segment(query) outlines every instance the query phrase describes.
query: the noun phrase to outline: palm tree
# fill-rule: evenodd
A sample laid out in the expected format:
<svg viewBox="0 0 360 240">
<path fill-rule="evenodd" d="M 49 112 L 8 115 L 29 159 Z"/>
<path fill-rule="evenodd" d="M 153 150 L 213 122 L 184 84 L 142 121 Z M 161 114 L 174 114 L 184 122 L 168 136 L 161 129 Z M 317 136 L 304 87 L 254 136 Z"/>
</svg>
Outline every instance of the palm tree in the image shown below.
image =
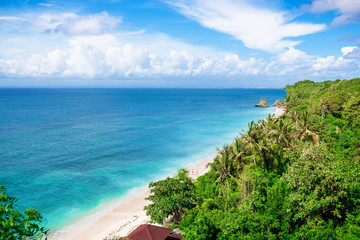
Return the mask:
<svg viewBox="0 0 360 240">
<path fill-rule="evenodd" d="M 244 142 L 242 157 L 245 160 L 250 159 L 254 160 L 253 161 L 256 168 L 259 162 L 259 161 L 263 161 L 264 166 L 264 170 L 267 171 L 275 167 L 282 161 L 284 166 L 283 149 L 290 146 L 292 128 L 290 124 L 285 122 L 282 118 L 275 118 L 271 115 L 267 116 L 266 120 L 260 120 L 256 123 L 252 122 L 248 125 L 248 130 L 241 133 L 242 138 Z"/>
<path fill-rule="evenodd" d="M 271 137 L 275 139 L 275 141 L 281 144 L 282 148 L 289 148 L 292 137 L 291 139 L 291 134 L 293 130 L 292 125 L 288 122 L 286 121 L 282 118 L 277 118 L 275 122 L 277 124 L 273 124 L 272 128 L 269 134 L 271 135 Z"/>
<path fill-rule="evenodd" d="M 275 124 L 276 123 L 276 119 L 274 114 L 270 115 L 272 114 L 268 114 L 268 117 L 267 115 L 266 121 L 267 125 L 271 126 Z"/>
<path fill-rule="evenodd" d="M 283 118 L 277 118 L 269 134 L 273 139 L 273 145 L 271 146 L 271 150 L 273 154 L 273 161 L 274 165 L 277 165 L 281 160 L 284 169 L 285 166 L 284 157 L 284 150 L 291 148 L 291 144 L 290 144 L 293 140 L 293 132 L 294 130 L 292 122 L 288 121 Z"/>
<path fill-rule="evenodd" d="M 272 115 L 269 114 L 265 121 L 264 120 L 258 121 L 260 122 L 259 127 L 259 132 L 261 133 L 261 137 L 259 143 L 259 152 L 261 155 L 262 159 L 264 163 L 264 167 L 265 171 L 267 171 L 271 168 L 273 168 L 278 165 L 279 159 L 275 156 L 278 156 L 277 151 L 282 148 L 280 143 L 279 145 L 279 139 L 275 136 L 280 134 L 279 130 L 278 132 L 279 127 L 277 123 L 278 120 Z"/>
<path fill-rule="evenodd" d="M 248 125 L 248 130 L 247 132 L 243 131 L 242 135 L 246 142 L 245 151 L 246 149 L 247 157 L 245 158 L 251 158 L 253 161 L 256 168 L 257 166 L 257 161 L 255 160 L 261 160 L 261 158 L 264 162 L 265 171 L 269 170 L 268 169 L 268 158 L 266 152 L 267 154 L 268 148 L 267 144 L 268 132 L 268 125 L 267 125 L 265 120 L 260 120 L 256 123 L 252 122 Z"/>
<path fill-rule="evenodd" d="M 219 192 L 222 196 L 224 200 L 224 209 L 226 212 L 228 208 L 228 204 L 230 189 L 229 179 L 231 179 L 235 181 L 238 186 L 240 186 L 239 180 L 234 176 L 236 173 L 236 163 L 232 158 L 232 151 L 230 146 L 226 145 L 222 150 L 216 149 L 218 150 L 218 154 L 211 165 L 215 171 L 215 172 L 218 177 L 216 181 L 217 182 L 225 183 L 222 186 L 221 184 Z"/>
<path fill-rule="evenodd" d="M 262 159 L 264 163 L 264 168 L 266 172 L 271 168 L 273 167 L 274 163 L 274 151 L 276 144 L 269 139 L 264 137 L 264 138 L 261 139 L 259 143 L 259 154 L 261 154 Z"/>
<path fill-rule="evenodd" d="M 211 164 L 215 171 L 218 177 L 216 181 L 217 182 L 223 182 L 227 180 L 229 178 L 233 179 L 238 185 L 239 181 L 234 177 L 236 170 L 236 166 L 233 161 L 231 157 L 231 149 L 227 144 L 222 150 L 216 149 L 218 150 L 218 154 L 215 158 L 212 164 Z"/>
<path fill-rule="evenodd" d="M 310 130 L 311 122 L 311 118 L 307 111 L 303 112 L 302 116 L 296 124 L 296 127 L 298 131 L 300 136 L 300 140 L 303 141 L 309 138 L 311 138 L 311 139 L 314 144 L 318 144 L 319 142 L 319 136 L 315 133 L 311 131 Z"/>
<path fill-rule="evenodd" d="M 231 158 L 234 162 L 235 167 L 238 173 L 240 173 L 241 172 L 243 168 L 245 163 L 244 161 L 245 161 L 244 157 L 246 156 L 245 149 L 245 140 L 242 138 L 238 138 L 237 136 L 234 141 L 230 147 L 231 153 Z"/>
<path fill-rule="evenodd" d="M 248 130 L 246 131 L 243 130 L 243 134 L 242 132 L 241 135 L 245 141 L 246 142 L 245 149 L 247 157 L 245 158 L 251 158 L 253 161 L 256 168 L 257 166 L 257 162 L 256 160 L 258 157 L 257 153 L 259 152 L 259 134 L 257 126 L 255 122 L 253 121 L 248 124 Z"/>
</svg>

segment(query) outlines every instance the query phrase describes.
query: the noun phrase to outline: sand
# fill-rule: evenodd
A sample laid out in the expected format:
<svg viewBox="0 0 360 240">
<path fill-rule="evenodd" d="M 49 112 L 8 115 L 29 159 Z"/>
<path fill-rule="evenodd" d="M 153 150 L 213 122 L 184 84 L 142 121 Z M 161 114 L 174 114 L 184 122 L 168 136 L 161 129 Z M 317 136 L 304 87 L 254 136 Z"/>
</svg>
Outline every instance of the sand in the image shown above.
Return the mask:
<svg viewBox="0 0 360 240">
<path fill-rule="evenodd" d="M 275 118 L 279 117 L 285 113 L 285 108 L 275 107 L 275 112 L 274 110 L 275 116 Z"/>
<path fill-rule="evenodd" d="M 150 190 L 146 187 L 136 189 L 123 198 L 116 200 L 101 207 L 71 226 L 49 237 L 50 240 L 93 240 L 114 239 L 126 236 L 139 226 L 150 222 L 150 217 L 147 216 L 144 210 L 144 206 L 148 205 L 150 202 L 144 199 L 150 195 Z M 213 153 L 205 158 L 193 163 L 191 163 L 186 167 L 189 171 L 189 176 L 194 179 L 204 174 L 209 170 L 208 165 L 213 160 L 217 153 Z M 278 117 L 285 113 L 285 109 L 281 108 L 275 107 L 275 117 Z"/>
<path fill-rule="evenodd" d="M 142 209 L 151 202 L 144 199 L 149 196 L 150 192 L 146 186 L 133 191 L 123 198 L 116 200 L 101 207 L 71 226 L 64 229 L 56 233 L 49 237 L 50 240 L 102 240 L 106 238 L 111 239 L 116 239 L 120 237 L 126 236 L 140 225 L 150 222 L 150 217 L 146 216 L 146 212 Z M 217 153 L 213 153 L 205 158 L 193 163 L 191 163 L 186 167 L 189 171 L 189 176 L 194 179 L 204 174 L 209 170 L 208 163 L 212 162 Z"/>
</svg>

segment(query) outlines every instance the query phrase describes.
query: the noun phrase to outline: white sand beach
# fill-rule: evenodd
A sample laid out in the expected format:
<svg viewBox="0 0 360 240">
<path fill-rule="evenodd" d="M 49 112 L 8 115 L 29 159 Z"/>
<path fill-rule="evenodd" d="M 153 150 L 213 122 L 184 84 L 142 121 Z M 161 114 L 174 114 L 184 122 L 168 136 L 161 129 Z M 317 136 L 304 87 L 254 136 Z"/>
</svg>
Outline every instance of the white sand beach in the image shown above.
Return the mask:
<svg viewBox="0 0 360 240">
<path fill-rule="evenodd" d="M 111 238 L 126 236 L 140 225 L 150 222 L 150 217 L 146 216 L 146 212 L 142 209 L 151 202 L 144 199 L 149 196 L 150 192 L 147 186 L 142 188 L 134 190 L 126 196 L 116 201 L 109 203 L 80 220 L 76 223 L 62 231 L 58 232 L 52 236 L 50 236 L 50 240 L 102 240 L 106 238 L 113 239 Z M 194 179 L 204 174 L 208 171 L 208 163 L 212 162 L 217 153 L 214 153 L 196 162 L 190 164 L 186 167 L 189 171 L 189 176 Z M 101 217 L 96 213 L 100 213 Z"/>
<path fill-rule="evenodd" d="M 285 113 L 285 108 L 275 107 L 275 112 L 274 110 L 275 116 L 275 118 L 279 117 Z"/>
<path fill-rule="evenodd" d="M 48 239 L 53 240 L 92 240 L 115 239 L 118 237 L 126 236 L 140 225 L 150 222 L 150 217 L 146 215 L 146 211 L 144 211 L 144 206 L 148 205 L 150 202 L 144 199 L 149 196 L 150 192 L 146 185 L 142 188 L 136 189 L 120 199 L 116 200 L 101 207 L 72 225 L 53 235 Z M 194 179 L 204 174 L 209 170 L 208 165 L 215 157 L 217 153 L 214 153 L 198 161 L 191 163 L 186 167 L 189 171 L 189 176 Z M 286 112 L 284 108 L 275 107 L 275 117 L 279 117 Z"/>
</svg>

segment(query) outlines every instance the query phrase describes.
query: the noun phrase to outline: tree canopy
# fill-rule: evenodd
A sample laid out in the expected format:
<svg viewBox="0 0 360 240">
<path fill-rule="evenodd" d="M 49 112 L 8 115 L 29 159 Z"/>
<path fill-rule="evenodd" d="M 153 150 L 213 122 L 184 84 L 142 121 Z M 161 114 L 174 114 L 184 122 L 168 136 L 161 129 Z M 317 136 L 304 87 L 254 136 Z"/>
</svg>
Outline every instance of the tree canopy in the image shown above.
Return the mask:
<svg viewBox="0 0 360 240">
<path fill-rule="evenodd" d="M 192 193 L 194 190 L 194 185 L 192 179 L 187 176 L 188 171 L 184 169 L 180 169 L 175 177 L 171 178 L 169 177 L 164 180 L 162 180 L 155 182 L 151 182 L 149 185 L 150 191 L 152 194 L 146 199 L 152 201 L 152 203 L 144 208 L 147 212 L 147 215 L 150 215 L 153 222 L 163 223 L 168 219 L 174 223 L 178 223 L 180 220 L 182 215 L 186 214 L 186 209 L 192 208 L 195 200 Z"/>
<path fill-rule="evenodd" d="M 37 210 L 33 209 L 27 209 L 22 213 L 17 210 L 16 202 L 17 198 L 15 197 L 7 196 L 5 187 L 0 185 L 0 239 L 7 240 L 30 239 L 41 239 L 46 238 L 46 229 L 42 226 L 43 218 Z"/>
<path fill-rule="evenodd" d="M 210 171 L 185 188 L 176 187 L 176 200 L 169 197 L 173 185 L 179 184 L 179 177 L 171 178 L 151 184 L 153 195 L 149 199 L 154 202 L 147 209 L 155 210 L 162 214 L 167 213 L 165 218 L 150 214 L 153 221 L 163 223 L 166 217 L 175 216 L 181 230 L 185 232 L 184 239 L 360 239 L 360 79 L 328 81 L 318 83 L 308 80 L 301 81 L 285 88 L 287 92 L 285 99 L 286 113 L 277 119 L 272 116 L 253 122 L 230 144 L 218 150 L 218 154 L 211 166 Z M 192 206 L 175 212 L 173 207 L 169 212 L 167 206 L 177 206 L 182 202 L 192 202 Z"/>
</svg>

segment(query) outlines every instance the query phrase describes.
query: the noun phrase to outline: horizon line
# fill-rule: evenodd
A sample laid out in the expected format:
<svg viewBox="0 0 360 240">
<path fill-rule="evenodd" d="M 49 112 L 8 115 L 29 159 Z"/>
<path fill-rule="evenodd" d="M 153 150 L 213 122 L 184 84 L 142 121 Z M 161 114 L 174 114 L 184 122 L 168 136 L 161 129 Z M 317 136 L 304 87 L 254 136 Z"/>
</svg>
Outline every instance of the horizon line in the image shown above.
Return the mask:
<svg viewBox="0 0 360 240">
<path fill-rule="evenodd" d="M 88 86 L 0 86 L 0 89 L 219 89 L 217 90 L 226 89 L 283 89 L 286 87 L 110 87 L 92 86 L 94 87 Z"/>
</svg>

